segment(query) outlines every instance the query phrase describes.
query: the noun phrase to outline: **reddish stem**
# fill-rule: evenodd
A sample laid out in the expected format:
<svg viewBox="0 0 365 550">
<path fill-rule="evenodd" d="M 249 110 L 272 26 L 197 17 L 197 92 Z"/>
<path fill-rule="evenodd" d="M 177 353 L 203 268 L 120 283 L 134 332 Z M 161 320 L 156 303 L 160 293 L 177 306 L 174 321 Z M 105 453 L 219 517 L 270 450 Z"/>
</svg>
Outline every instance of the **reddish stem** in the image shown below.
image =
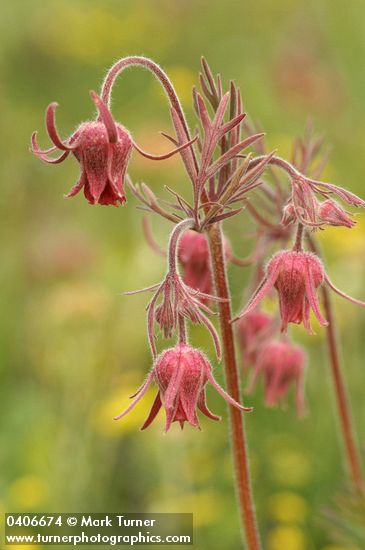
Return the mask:
<svg viewBox="0 0 365 550">
<path fill-rule="evenodd" d="M 295 242 L 293 248 L 293 250 L 298 252 L 302 251 L 302 244 L 304 232 L 304 227 L 302 223 L 298 222 L 297 230 L 296 235 Z"/>
<path fill-rule="evenodd" d="M 151 60 L 142 56 L 131 56 L 121 59 L 114 64 L 108 72 L 102 86 L 101 98 L 110 107 L 110 102 L 111 90 L 115 80 L 122 71 L 132 66 L 140 66 L 152 72 L 161 84 L 172 106 L 176 110 L 187 138 L 190 140 L 190 132 L 183 109 L 172 83 L 167 75 L 158 64 Z M 191 148 L 195 164 L 196 161 L 193 150 Z"/>
<path fill-rule="evenodd" d="M 218 297 L 229 301 L 219 303 L 220 313 L 220 321 L 224 353 L 224 359 L 227 387 L 228 391 L 235 400 L 240 401 L 238 370 L 236 362 L 233 332 L 231 324 L 231 311 L 229 290 L 226 275 L 222 237 L 219 223 L 210 227 L 208 232 L 214 279 Z M 237 489 L 241 521 L 245 529 L 248 550 L 260 550 L 261 546 L 256 526 L 256 521 L 252 496 L 246 442 L 243 419 L 241 413 L 233 407 L 229 407 L 230 415 L 232 448 L 237 485 Z M 109 106 L 111 89 L 116 78 L 126 67 L 139 65 L 151 71 L 161 83 L 172 105 L 176 111 L 188 140 L 191 139 L 189 128 L 180 102 L 172 84 L 165 72 L 153 61 L 141 56 L 132 56 L 120 60 L 110 69 L 104 81 L 102 89 L 102 99 Z M 198 165 L 193 149 L 191 149 L 196 169 Z M 206 192 L 203 193 L 204 200 L 208 200 Z M 168 259 L 173 262 L 171 251 Z"/>
<path fill-rule="evenodd" d="M 222 339 L 224 365 L 227 391 L 236 401 L 240 402 L 239 378 L 235 350 L 233 330 L 231 322 L 231 314 L 230 295 L 227 278 L 222 236 L 220 224 L 215 224 L 208 229 L 213 278 L 217 297 L 227 300 L 219 302 L 221 335 Z M 230 431 L 236 481 L 236 488 L 242 525 L 244 526 L 248 550 L 260 550 L 261 546 L 257 527 L 250 478 L 249 464 L 244 419 L 242 413 L 234 407 L 229 406 Z"/>
<path fill-rule="evenodd" d="M 331 372 L 334 384 L 336 401 L 341 427 L 348 467 L 355 490 L 360 494 L 365 495 L 365 488 L 362 476 L 361 465 L 358 446 L 356 442 L 355 430 L 352 418 L 349 401 L 343 376 L 340 365 L 335 325 L 330 294 L 325 284 L 322 289 L 325 316 L 329 323 L 326 332 L 327 344 L 330 362 Z"/>
<path fill-rule="evenodd" d="M 335 392 L 336 405 L 339 417 L 347 465 L 355 491 L 365 497 L 365 486 L 362 472 L 360 455 L 354 426 L 348 397 L 345 383 L 341 369 L 339 355 L 337 334 L 330 294 L 326 285 L 322 286 L 323 303 L 325 312 L 325 316 L 329 324 L 326 328 L 326 332 L 327 346 L 331 371 Z M 319 255 L 318 246 L 312 237 L 308 236 L 308 240 L 312 251 Z"/>
</svg>

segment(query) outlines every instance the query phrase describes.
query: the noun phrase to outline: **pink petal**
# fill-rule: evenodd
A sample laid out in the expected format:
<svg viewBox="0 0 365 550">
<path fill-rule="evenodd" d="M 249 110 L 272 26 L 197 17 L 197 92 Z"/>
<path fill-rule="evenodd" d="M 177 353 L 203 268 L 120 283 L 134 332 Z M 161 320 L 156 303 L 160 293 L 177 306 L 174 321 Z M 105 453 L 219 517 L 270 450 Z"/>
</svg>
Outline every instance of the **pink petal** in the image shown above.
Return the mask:
<svg viewBox="0 0 365 550">
<path fill-rule="evenodd" d="M 100 116 L 104 124 L 107 131 L 108 137 L 110 143 L 116 143 L 118 140 L 118 134 L 116 125 L 114 120 L 108 108 L 101 98 L 93 91 L 90 92 L 91 97 L 95 104 L 100 114 Z"/>
<path fill-rule="evenodd" d="M 211 419 L 215 421 L 220 421 L 221 417 L 212 413 L 207 406 L 206 401 L 206 399 L 205 388 L 201 391 L 197 404 L 198 409 L 206 416 Z"/>
<path fill-rule="evenodd" d="M 56 151 L 56 147 L 53 147 L 47 150 L 43 151 L 39 148 L 36 137 L 38 132 L 34 132 L 31 137 L 32 147 L 31 151 L 42 160 L 48 163 L 52 164 L 56 164 L 60 163 L 65 160 L 69 153 L 69 151 L 66 151 L 56 158 L 48 157 L 48 153 Z"/>
<path fill-rule="evenodd" d="M 329 287 L 335 292 L 342 297 L 353 303 L 362 307 L 365 307 L 365 302 L 361 301 L 350 296 L 340 290 L 332 283 L 327 274 L 325 274 L 325 280 Z"/>
<path fill-rule="evenodd" d="M 217 383 L 212 374 L 212 373 L 207 371 L 207 375 L 208 379 L 211 384 L 226 401 L 226 402 L 240 410 L 246 412 L 250 412 L 254 409 L 251 407 L 245 407 L 239 403 L 234 399 Z"/>
<path fill-rule="evenodd" d="M 160 392 L 158 392 L 155 399 L 149 414 L 146 420 L 140 429 L 142 431 L 144 430 L 150 425 L 157 415 L 162 405 L 160 396 Z"/>
<path fill-rule="evenodd" d="M 155 375 L 155 369 L 152 369 L 148 375 L 144 386 L 142 390 L 128 407 L 121 413 L 115 417 L 114 416 L 114 420 L 119 420 L 131 411 L 143 396 L 144 396 L 148 389 Z"/>
<path fill-rule="evenodd" d="M 187 142 L 181 145 L 167 153 L 159 155 L 155 155 L 147 152 L 142 149 L 134 142 L 133 143 L 134 148 L 143 156 L 151 160 L 163 160 L 167 159 L 171 157 L 177 153 L 189 147 L 197 140 L 198 136 L 195 136 L 194 138 Z"/>
<path fill-rule="evenodd" d="M 82 188 L 85 185 L 86 181 L 85 175 L 82 173 L 79 179 L 79 180 L 72 188 L 69 192 L 69 193 L 65 195 L 65 198 L 69 198 L 75 196 Z"/>
<path fill-rule="evenodd" d="M 235 322 L 243 316 L 249 313 L 255 309 L 260 302 L 271 289 L 274 285 L 277 279 L 282 263 L 281 259 L 278 259 L 274 268 L 261 282 L 259 286 L 243 310 L 240 315 L 233 319 L 232 322 Z"/>
<path fill-rule="evenodd" d="M 51 140 L 55 145 L 57 147 L 62 150 L 66 151 L 70 151 L 74 148 L 68 146 L 59 136 L 56 126 L 55 121 L 55 111 L 58 105 L 55 101 L 48 106 L 46 113 L 46 124 L 47 130 Z"/>
<path fill-rule="evenodd" d="M 313 280 L 313 276 L 309 265 L 308 260 L 306 260 L 305 271 L 305 284 L 307 297 L 310 305 L 316 317 L 321 325 L 325 326 L 329 325 L 328 324 L 327 320 L 323 317 L 321 312 L 319 306 L 316 290 Z"/>
</svg>

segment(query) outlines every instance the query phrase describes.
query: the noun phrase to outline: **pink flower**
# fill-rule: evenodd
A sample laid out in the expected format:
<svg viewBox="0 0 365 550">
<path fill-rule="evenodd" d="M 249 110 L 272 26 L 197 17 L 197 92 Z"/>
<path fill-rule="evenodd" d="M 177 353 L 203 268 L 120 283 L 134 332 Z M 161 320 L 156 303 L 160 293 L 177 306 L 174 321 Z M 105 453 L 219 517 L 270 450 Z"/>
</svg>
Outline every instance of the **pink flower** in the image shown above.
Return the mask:
<svg viewBox="0 0 365 550">
<path fill-rule="evenodd" d="M 145 157 L 154 160 L 163 160 L 184 149 L 192 144 L 196 138 L 176 148 L 168 153 L 158 156 L 153 155 L 142 150 L 133 141 L 128 131 L 120 124 L 116 123 L 106 104 L 95 92 L 91 92 L 91 96 L 100 114 L 96 120 L 82 123 L 74 133 L 65 142 L 59 137 L 55 121 L 55 111 L 58 104 L 54 102 L 48 106 L 46 114 L 46 127 L 50 138 L 54 146 L 47 150 L 40 150 L 37 141 L 37 131 L 32 134 L 32 152 L 42 160 L 52 164 L 57 164 L 64 161 L 71 152 L 81 165 L 81 174 L 79 180 L 65 197 L 74 197 L 82 188 L 86 198 L 90 204 L 112 205 L 117 206 L 126 202 L 124 190 L 124 178 L 133 147 Z M 63 152 L 58 158 L 53 158 L 48 155 L 58 150 Z"/>
<path fill-rule="evenodd" d="M 283 399 L 291 384 L 295 384 L 296 388 L 296 400 L 297 414 L 301 417 L 304 413 L 304 394 L 303 390 L 304 382 L 304 375 L 306 359 L 304 351 L 298 346 L 292 344 L 286 341 L 276 341 L 272 340 L 265 345 L 258 357 L 249 386 L 246 391 L 251 392 L 260 376 L 264 379 L 265 391 L 265 402 L 269 407 L 276 405 Z"/>
<path fill-rule="evenodd" d="M 245 408 L 226 393 L 213 377 L 211 365 L 204 354 L 184 343 L 180 343 L 174 347 L 166 350 L 156 359 L 155 365 L 143 384 L 134 396 L 134 400 L 128 408 L 114 419 L 118 420 L 126 415 L 139 401 L 145 394 L 153 380 L 157 383 L 159 390 L 148 416 L 140 430 L 145 429 L 153 422 L 162 405 L 165 409 L 166 415 L 165 431 L 167 432 L 174 421 L 178 421 L 182 429 L 185 422 L 189 422 L 192 426 L 200 428 L 196 412 L 198 408 L 205 416 L 213 420 L 221 420 L 206 407 L 205 386 L 209 382 L 229 404 L 245 412 L 250 412 L 252 408 Z"/>
<path fill-rule="evenodd" d="M 256 361 L 257 355 L 264 342 L 270 337 L 275 329 L 275 324 L 272 316 L 259 310 L 254 310 L 240 319 L 237 325 L 237 333 L 242 352 L 243 360 L 247 365 L 254 364 Z"/>
<path fill-rule="evenodd" d="M 356 223 L 344 209 L 335 201 L 330 199 L 321 202 L 318 211 L 319 217 L 325 224 L 335 226 L 344 226 L 348 228 L 352 228 Z"/>
<path fill-rule="evenodd" d="M 313 227 L 319 227 L 325 224 L 334 225 L 344 225 L 350 228 L 355 224 L 348 215 L 330 196 L 336 195 L 341 200 L 355 207 L 365 207 L 365 201 L 347 190 L 332 184 L 321 182 L 300 176 L 295 176 L 292 181 L 292 191 L 291 200 L 285 209 L 282 221 L 286 225 L 296 220 L 306 226 Z M 316 194 L 318 194 L 327 200 L 321 203 L 317 200 Z"/>
<path fill-rule="evenodd" d="M 180 240 L 178 253 L 178 257 L 183 269 L 183 281 L 189 286 L 206 294 L 212 294 L 212 277 L 210 265 L 209 247 L 206 235 L 192 230 L 189 230 L 184 233 Z M 224 250 L 227 262 L 230 258 L 231 254 L 229 243 L 224 238 Z"/>
<path fill-rule="evenodd" d="M 82 189 L 90 204 L 114 205 L 122 204 L 126 202 L 124 191 L 124 179 L 127 166 L 132 150 L 132 139 L 127 130 L 121 125 L 115 122 L 110 112 L 104 103 L 93 91 L 91 96 L 99 112 L 99 118 L 94 121 L 89 121 L 81 124 L 71 137 L 65 143 L 58 135 L 55 122 L 55 111 L 58 103 L 49 104 L 46 115 L 46 124 L 47 130 L 54 147 L 46 151 L 41 151 L 37 143 L 35 131 L 32 137 L 32 147 L 33 153 L 43 160 L 50 163 L 59 163 L 66 159 L 71 151 L 81 165 L 81 176 L 77 183 L 66 196 L 71 197 L 75 195 Z M 62 155 L 54 160 L 47 155 L 53 152 L 57 149 L 63 151 Z"/>
<path fill-rule="evenodd" d="M 350 297 L 335 287 L 325 272 L 321 261 L 315 254 L 308 252 L 291 250 L 293 251 L 281 251 L 274 255 L 267 266 L 266 275 L 242 312 L 235 320 L 253 311 L 274 285 L 278 293 L 282 324 L 282 331 L 286 331 L 289 323 L 303 324 L 308 332 L 312 332 L 309 318 L 311 309 L 321 325 L 328 325 L 321 313 L 317 295 L 317 290 L 324 282 L 339 295 L 356 304 L 365 307 L 365 303 Z"/>
</svg>

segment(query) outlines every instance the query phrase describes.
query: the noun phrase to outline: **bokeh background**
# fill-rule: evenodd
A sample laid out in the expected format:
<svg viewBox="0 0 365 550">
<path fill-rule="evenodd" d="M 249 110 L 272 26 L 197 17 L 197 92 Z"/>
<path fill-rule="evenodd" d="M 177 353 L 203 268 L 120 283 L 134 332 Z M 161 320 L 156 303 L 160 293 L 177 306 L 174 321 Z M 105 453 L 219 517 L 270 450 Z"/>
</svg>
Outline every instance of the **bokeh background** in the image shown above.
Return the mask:
<svg viewBox="0 0 365 550">
<path fill-rule="evenodd" d="M 152 401 L 154 391 L 121 423 L 112 422 L 112 416 L 120 412 L 151 366 L 145 331 L 145 295 L 124 298 L 121 292 L 155 283 L 163 276 L 165 262 L 149 249 L 141 233 L 141 215 L 132 196 L 122 209 L 89 206 L 81 195 L 71 201 L 62 198 L 77 178 L 78 166 L 72 159 L 56 167 L 42 164 L 28 152 L 31 131 L 39 129 L 41 146 L 48 144 L 43 125 L 45 108 L 50 101 L 59 101 L 58 124 L 63 135 L 68 135 L 81 121 L 94 116 L 89 90 L 98 89 L 108 66 L 126 54 L 143 54 L 153 57 L 169 72 L 192 122 L 190 87 L 196 82 L 202 53 L 227 84 L 232 77 L 242 88 L 246 109 L 267 131 L 269 146 L 288 156 L 292 137 L 301 132 L 309 115 L 318 130 L 326 134 L 333 150 L 326 177 L 365 196 L 365 70 L 365 8 L 362 0 L 281 1 L 144 0 L 16 0 L 1 3 L 1 98 L 0 289 L 1 410 L 0 491 L 1 508 L 7 511 L 193 511 L 197 549 L 238 549 L 240 544 L 228 441 L 225 402 L 209 391 L 210 408 L 224 416 L 220 425 L 203 418 L 201 432 L 186 427 L 182 434 L 177 426 L 164 436 L 162 413 L 146 433 L 138 431 Z M 296 418 L 291 398 L 286 409 L 264 409 L 260 390 L 245 400 L 256 408 L 247 419 L 255 494 L 265 550 L 362 550 L 361 528 L 352 515 L 332 523 L 325 518 L 338 512 L 338 499 L 348 511 L 346 474 L 343 465 L 321 328 L 313 338 L 296 327 L 292 335 L 308 349 L 309 365 L 306 390 L 309 414 L 303 421 Z M 171 130 L 166 99 L 155 80 L 147 73 L 136 69 L 123 73 L 114 91 L 114 114 L 147 150 L 167 150 L 157 130 Z M 348 293 L 364 298 L 365 221 L 360 212 L 355 230 L 328 228 L 321 237 L 332 279 Z M 364 311 L 335 297 L 343 348 L 343 363 L 361 443 L 365 440 L 364 380 Z M 162 164 L 148 162 L 135 155 L 129 168 L 134 179 L 147 182 L 166 199 L 164 184 L 187 190 L 181 162 L 174 158 Z M 250 252 L 248 217 L 244 214 L 226 228 L 238 256 Z M 239 307 L 249 272 L 233 266 L 230 271 L 235 307 Z M 169 224 L 152 219 L 154 235 L 162 247 L 166 244 Z M 212 356 L 209 339 L 202 330 L 194 329 L 191 340 Z M 216 377 L 222 382 L 221 368 L 215 365 Z"/>
</svg>

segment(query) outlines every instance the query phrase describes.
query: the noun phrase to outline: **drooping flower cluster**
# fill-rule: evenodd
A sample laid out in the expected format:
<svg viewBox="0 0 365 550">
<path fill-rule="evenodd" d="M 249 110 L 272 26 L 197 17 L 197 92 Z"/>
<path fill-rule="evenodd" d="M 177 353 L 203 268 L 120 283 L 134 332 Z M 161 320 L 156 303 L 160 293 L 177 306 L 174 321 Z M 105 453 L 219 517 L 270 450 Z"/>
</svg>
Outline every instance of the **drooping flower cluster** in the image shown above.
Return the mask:
<svg viewBox="0 0 365 550">
<path fill-rule="evenodd" d="M 269 314 L 258 309 L 257 309 L 240 318 L 237 324 L 237 334 L 241 349 L 244 367 L 247 367 L 255 364 L 259 351 L 266 340 L 272 336 L 276 329 L 277 325 L 274 318 Z"/>
<path fill-rule="evenodd" d="M 254 367 L 249 385 L 247 389 L 247 393 L 251 393 L 259 378 L 263 378 L 265 391 L 265 401 L 266 405 L 271 407 L 278 404 L 283 400 L 292 384 L 295 384 L 296 405 L 298 417 L 304 415 L 304 378 L 306 359 L 305 354 L 301 347 L 293 344 L 286 340 L 270 340 L 261 349 Z"/>
<path fill-rule="evenodd" d="M 328 324 L 326 320 L 321 313 L 317 293 L 318 288 L 324 283 L 341 296 L 354 303 L 365 307 L 365 303 L 350 297 L 335 287 L 324 270 L 323 264 L 315 254 L 300 250 L 288 250 L 278 252 L 269 262 L 266 269 L 266 275 L 241 313 L 235 320 L 240 318 L 253 311 L 270 290 L 274 286 L 278 292 L 282 327 L 282 331 L 286 331 L 289 323 L 298 324 L 302 323 L 308 332 L 312 333 L 310 321 L 310 311 L 312 310 L 319 323 L 324 326 Z"/>
<path fill-rule="evenodd" d="M 244 407 L 227 394 L 214 378 L 212 372 L 212 368 L 206 356 L 200 351 L 184 343 L 180 343 L 174 347 L 166 350 L 157 358 L 154 366 L 143 384 L 134 396 L 134 400 L 127 409 L 114 419 L 118 420 L 128 414 L 143 397 L 154 380 L 158 386 L 158 392 L 148 416 L 140 430 L 146 429 L 156 417 L 162 406 L 165 410 L 166 416 L 165 432 L 169 430 L 173 422 L 180 422 L 181 429 L 186 421 L 193 426 L 199 428 L 199 421 L 197 415 L 197 409 L 210 419 L 217 421 L 221 419 L 207 408 L 205 390 L 208 381 L 229 404 L 244 412 L 249 412 L 253 409 Z"/>
<path fill-rule="evenodd" d="M 49 105 L 46 112 L 46 127 L 50 138 L 54 146 L 46 150 L 41 150 L 37 141 L 37 131 L 32 134 L 32 152 L 43 161 L 53 164 L 62 163 L 71 152 L 80 164 L 81 172 L 79 180 L 65 197 L 73 197 L 83 189 L 86 198 L 90 204 L 112 205 L 117 206 L 126 202 L 126 198 L 124 190 L 124 182 L 126 171 L 133 147 L 137 149 L 139 153 L 153 160 L 162 160 L 191 145 L 196 139 L 192 140 L 164 155 L 155 156 L 144 151 L 133 142 L 130 134 L 126 128 L 114 120 L 112 115 L 106 104 L 95 92 L 91 92 L 91 97 L 99 112 L 98 119 L 82 123 L 77 129 L 66 141 L 62 140 L 56 128 L 55 113 L 58 104 L 54 102 Z M 58 150 L 63 152 L 57 159 L 49 155 Z"/>
<path fill-rule="evenodd" d="M 159 325 L 165 338 L 170 338 L 177 329 L 179 325 L 179 318 L 188 319 L 193 323 L 205 325 L 213 339 L 218 359 L 221 355 L 220 341 L 216 329 L 205 313 L 214 314 L 204 303 L 204 301 L 219 301 L 219 298 L 201 292 L 193 289 L 185 284 L 178 273 L 174 272 L 169 272 L 162 283 L 146 289 L 155 291 L 154 295 L 147 306 L 147 320 L 149 341 L 154 355 L 156 355 L 155 335 L 153 327 L 155 322 Z"/>
<path fill-rule="evenodd" d="M 351 216 L 330 196 L 335 195 L 343 201 L 348 204 L 355 207 L 365 207 L 365 201 L 360 198 L 356 195 L 340 187 L 330 184 L 321 182 L 300 176 L 295 176 L 291 182 L 292 190 L 291 197 L 285 210 L 282 222 L 285 225 L 296 221 L 310 228 L 322 227 L 324 225 L 344 226 L 349 228 L 354 227 L 355 223 Z M 324 202 L 320 202 L 315 195 L 317 194 L 325 198 Z"/>
</svg>

